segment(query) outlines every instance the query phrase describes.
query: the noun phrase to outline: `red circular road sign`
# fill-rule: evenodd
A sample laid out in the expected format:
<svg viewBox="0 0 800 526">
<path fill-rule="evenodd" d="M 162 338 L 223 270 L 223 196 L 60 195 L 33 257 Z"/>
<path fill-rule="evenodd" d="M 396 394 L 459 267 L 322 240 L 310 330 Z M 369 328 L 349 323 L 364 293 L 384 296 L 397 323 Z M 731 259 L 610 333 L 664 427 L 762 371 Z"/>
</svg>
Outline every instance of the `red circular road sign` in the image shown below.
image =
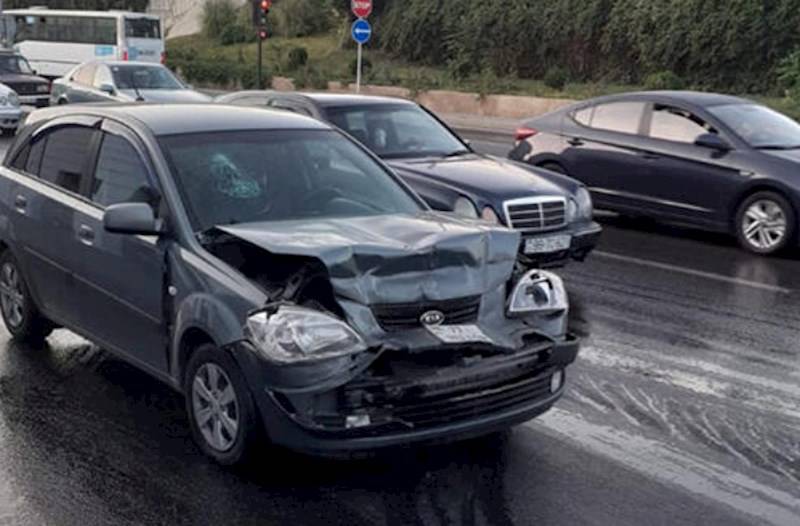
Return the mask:
<svg viewBox="0 0 800 526">
<path fill-rule="evenodd" d="M 367 18 L 372 12 L 373 8 L 373 4 L 372 0 L 351 0 L 351 7 L 352 11 L 356 17 L 361 18 Z"/>
</svg>

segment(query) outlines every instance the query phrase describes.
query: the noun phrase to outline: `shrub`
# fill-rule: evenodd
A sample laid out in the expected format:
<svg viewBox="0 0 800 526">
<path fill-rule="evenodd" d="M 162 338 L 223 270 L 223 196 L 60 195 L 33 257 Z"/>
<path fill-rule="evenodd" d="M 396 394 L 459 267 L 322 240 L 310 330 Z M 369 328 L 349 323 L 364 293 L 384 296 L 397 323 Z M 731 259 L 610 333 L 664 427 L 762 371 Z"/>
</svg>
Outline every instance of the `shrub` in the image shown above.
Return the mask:
<svg viewBox="0 0 800 526">
<path fill-rule="evenodd" d="M 362 56 L 362 76 L 367 75 L 372 68 L 372 64 L 370 60 Z M 349 70 L 350 74 L 354 76 L 357 75 L 358 62 L 357 57 L 351 60 Z"/>
<path fill-rule="evenodd" d="M 334 22 L 338 17 L 332 6 L 332 0 L 283 0 L 276 2 L 270 14 L 273 26 L 271 31 L 278 36 L 293 38 L 308 36 L 321 33 L 329 30 Z"/>
<path fill-rule="evenodd" d="M 306 65 L 308 61 L 308 53 L 305 47 L 295 47 L 290 49 L 287 56 L 287 64 L 288 70 L 293 71 L 298 69 Z"/>
<path fill-rule="evenodd" d="M 203 33 L 209 38 L 214 40 L 223 45 L 228 45 L 250 41 L 255 37 L 255 32 L 250 28 L 249 8 L 239 8 L 230 0 L 207 0 L 203 7 L 202 18 Z"/>
<path fill-rule="evenodd" d="M 685 88 L 685 83 L 682 78 L 671 71 L 662 71 L 647 75 L 644 80 L 644 86 L 649 90 L 679 90 Z"/>
<path fill-rule="evenodd" d="M 563 90 L 568 80 L 568 74 L 565 69 L 558 67 L 553 67 L 548 70 L 544 77 L 543 81 L 546 86 L 552 89 L 559 90 Z"/>
<path fill-rule="evenodd" d="M 796 103 L 800 103 L 800 47 L 782 60 L 778 68 L 778 76 L 780 85 L 784 90 L 785 95 L 791 99 Z"/>
<path fill-rule="evenodd" d="M 294 84 L 297 89 L 306 89 L 323 90 L 328 88 L 328 80 L 319 68 L 313 64 L 307 64 L 305 68 L 301 69 L 294 79 Z"/>
</svg>

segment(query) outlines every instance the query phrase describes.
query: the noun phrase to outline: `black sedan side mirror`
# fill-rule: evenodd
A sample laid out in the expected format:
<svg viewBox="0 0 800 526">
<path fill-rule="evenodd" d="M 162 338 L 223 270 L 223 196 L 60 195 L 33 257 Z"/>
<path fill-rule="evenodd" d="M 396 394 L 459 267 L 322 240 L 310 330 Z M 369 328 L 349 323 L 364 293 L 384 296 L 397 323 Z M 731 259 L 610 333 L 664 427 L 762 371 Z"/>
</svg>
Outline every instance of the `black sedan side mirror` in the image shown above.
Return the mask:
<svg viewBox="0 0 800 526">
<path fill-rule="evenodd" d="M 694 142 L 695 145 L 723 152 L 729 151 L 733 148 L 723 139 L 719 135 L 711 133 L 705 133 L 697 137 Z"/>
<path fill-rule="evenodd" d="M 99 86 L 99 90 L 110 95 L 114 95 L 116 90 L 115 90 L 114 86 L 108 83 L 104 83 Z"/>
<path fill-rule="evenodd" d="M 122 234 L 145 235 L 159 235 L 163 233 L 163 227 L 161 222 L 155 218 L 153 210 L 149 204 L 143 203 L 121 203 L 112 205 L 107 208 L 103 217 L 104 229 L 109 232 Z"/>
</svg>

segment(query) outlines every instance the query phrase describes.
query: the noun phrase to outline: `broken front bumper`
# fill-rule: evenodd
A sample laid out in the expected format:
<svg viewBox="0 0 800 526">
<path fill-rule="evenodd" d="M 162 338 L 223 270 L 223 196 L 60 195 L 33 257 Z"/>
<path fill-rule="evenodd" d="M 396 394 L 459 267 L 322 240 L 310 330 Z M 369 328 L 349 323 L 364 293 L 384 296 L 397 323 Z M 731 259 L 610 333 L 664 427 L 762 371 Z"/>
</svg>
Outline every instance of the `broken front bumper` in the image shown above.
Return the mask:
<svg viewBox="0 0 800 526">
<path fill-rule="evenodd" d="M 463 349 L 446 349 L 417 353 L 386 352 L 344 384 L 321 392 L 305 393 L 276 391 L 265 386 L 262 375 L 258 373 L 256 354 L 250 349 L 237 349 L 236 356 L 247 362 L 242 364 L 269 435 L 273 442 L 300 451 L 324 455 L 339 455 L 418 443 L 447 442 L 483 435 L 524 422 L 548 410 L 563 394 L 565 383 L 552 381 L 578 356 L 578 339 L 569 336 L 563 343 L 541 341 L 515 353 L 489 354 Z"/>
</svg>

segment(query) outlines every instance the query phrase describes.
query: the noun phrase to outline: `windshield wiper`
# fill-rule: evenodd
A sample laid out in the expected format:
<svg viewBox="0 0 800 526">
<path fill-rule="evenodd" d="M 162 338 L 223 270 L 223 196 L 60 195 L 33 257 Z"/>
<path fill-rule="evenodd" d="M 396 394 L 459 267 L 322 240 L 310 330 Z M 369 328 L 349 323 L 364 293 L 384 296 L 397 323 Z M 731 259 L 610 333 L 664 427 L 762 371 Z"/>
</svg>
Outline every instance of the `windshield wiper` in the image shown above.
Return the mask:
<svg viewBox="0 0 800 526">
<path fill-rule="evenodd" d="M 800 145 L 765 145 L 761 146 L 756 146 L 756 149 L 761 150 L 775 150 L 779 151 L 800 149 Z"/>
<path fill-rule="evenodd" d="M 460 149 L 462 150 L 458 150 L 445 154 L 444 157 L 447 158 L 457 157 L 467 155 L 473 153 L 471 150 L 465 149 Z"/>
</svg>

